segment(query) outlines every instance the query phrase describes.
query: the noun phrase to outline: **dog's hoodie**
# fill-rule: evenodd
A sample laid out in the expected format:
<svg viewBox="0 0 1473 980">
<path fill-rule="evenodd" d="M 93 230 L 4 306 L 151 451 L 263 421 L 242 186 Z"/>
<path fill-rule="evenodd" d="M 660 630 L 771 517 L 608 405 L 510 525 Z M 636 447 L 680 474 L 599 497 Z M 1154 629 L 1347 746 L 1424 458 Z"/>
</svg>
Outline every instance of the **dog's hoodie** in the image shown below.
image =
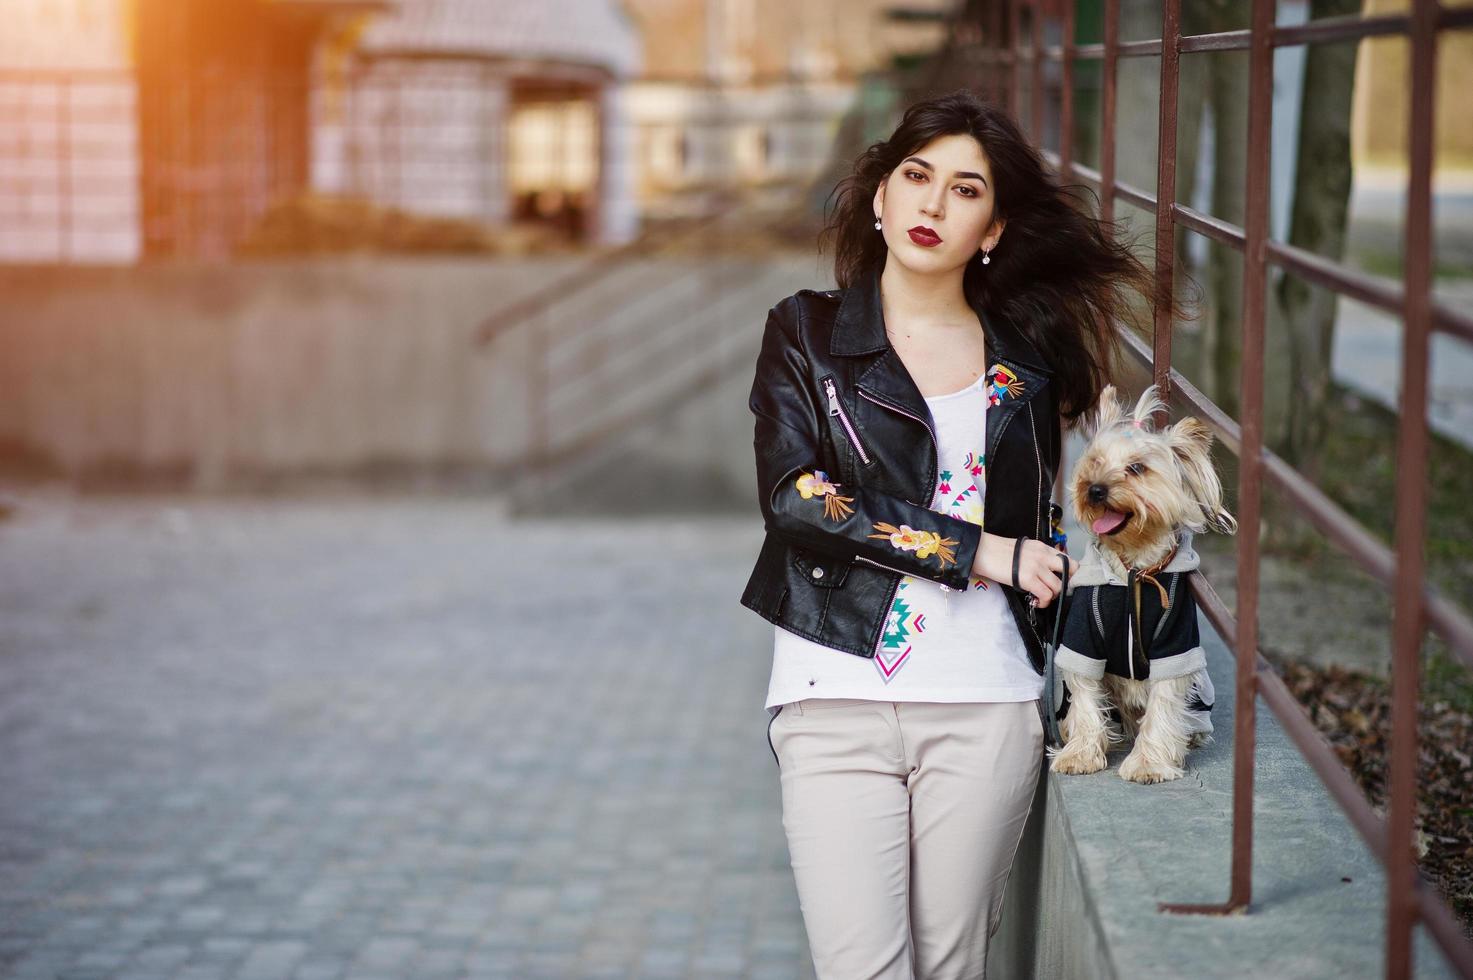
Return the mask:
<svg viewBox="0 0 1473 980">
<path fill-rule="evenodd" d="M 1146 578 L 1133 573 L 1092 538 L 1075 574 L 1070 577 L 1063 635 L 1055 656 L 1058 667 L 1097 679 L 1106 672 L 1142 680 L 1194 675 L 1187 699 L 1187 721 L 1190 732 L 1212 732 L 1210 716 L 1214 694 L 1200 640 L 1195 599 L 1186 578 L 1201 562 L 1192 545 L 1192 531 L 1182 528 L 1176 553 L 1162 569 Z M 1132 590 L 1139 591 L 1140 629 L 1135 629 Z M 1162 591 L 1168 604 L 1163 609 Z"/>
</svg>

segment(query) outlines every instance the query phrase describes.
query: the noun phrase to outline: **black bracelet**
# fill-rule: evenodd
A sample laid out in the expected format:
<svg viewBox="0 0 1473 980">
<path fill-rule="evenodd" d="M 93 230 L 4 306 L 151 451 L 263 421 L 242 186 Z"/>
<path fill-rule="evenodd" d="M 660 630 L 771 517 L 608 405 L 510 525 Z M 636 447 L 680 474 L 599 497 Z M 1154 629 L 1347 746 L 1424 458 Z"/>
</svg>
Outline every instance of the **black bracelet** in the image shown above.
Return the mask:
<svg viewBox="0 0 1473 980">
<path fill-rule="evenodd" d="M 1015 544 L 1012 566 L 1012 585 L 1014 589 L 1021 592 L 1022 588 L 1019 577 L 1021 553 L 1021 548 L 1024 538 L 1020 536 L 1016 539 Z"/>
</svg>

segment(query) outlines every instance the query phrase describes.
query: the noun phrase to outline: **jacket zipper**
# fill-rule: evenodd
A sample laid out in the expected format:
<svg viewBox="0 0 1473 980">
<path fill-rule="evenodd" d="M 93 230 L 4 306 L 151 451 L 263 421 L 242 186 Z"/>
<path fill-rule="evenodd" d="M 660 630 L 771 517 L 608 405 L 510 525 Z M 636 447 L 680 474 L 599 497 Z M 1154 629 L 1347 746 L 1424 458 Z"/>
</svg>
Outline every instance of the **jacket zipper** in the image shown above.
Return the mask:
<svg viewBox="0 0 1473 980">
<path fill-rule="evenodd" d="M 1040 498 L 1042 493 L 1042 475 L 1041 454 L 1038 445 L 1030 401 L 1026 403 L 1030 414 L 1030 433 L 1033 441 L 1039 476 Z M 1038 635 L 1036 627 L 1037 621 L 1035 608 L 1029 605 L 1027 615 L 1030 628 L 1041 645 L 1046 645 L 1044 639 Z M 1016 415 L 1016 411 L 1005 420 L 998 432 L 996 443 L 1000 446 L 1003 433 Z M 1037 511 L 1035 517 L 1035 534 L 1039 533 L 1039 521 Z"/>
<path fill-rule="evenodd" d="M 865 466 L 869 465 L 870 458 L 863 447 L 855 430 L 843 409 L 837 394 L 832 376 L 828 376 L 823 379 L 823 383 L 827 398 L 828 414 L 839 419 L 850 441 Z"/>
<path fill-rule="evenodd" d="M 900 407 L 873 397 L 862 389 L 856 389 L 861 397 L 920 422 L 925 426 L 931 438 L 933 449 L 933 469 L 929 476 L 931 491 L 926 504 L 926 509 L 931 509 L 936 495 L 936 477 L 939 472 L 939 441 L 930 422 Z M 888 600 L 884 606 L 884 616 L 874 649 L 874 655 L 877 656 L 884 639 L 885 624 L 888 622 L 889 614 L 902 579 L 897 579 L 891 589 Z M 862 556 L 857 556 L 859 560 L 894 571 L 900 571 Z M 955 591 L 951 587 L 936 582 L 945 593 Z M 910 573 L 901 572 L 902 576 Z"/>
<path fill-rule="evenodd" d="M 1035 451 L 1039 480 L 1038 485 L 1040 499 L 1042 494 L 1042 472 L 1041 455 L 1038 445 L 1031 400 L 1026 403 L 1030 416 L 1030 433 Z M 1036 611 L 1032 605 L 1028 607 L 1027 617 L 1031 626 L 1037 626 Z M 998 433 L 997 443 L 1000 447 L 1002 435 L 1006 427 L 1016 417 L 1015 413 L 1009 416 Z M 1039 535 L 1039 515 L 1035 510 L 1035 535 Z"/>
<path fill-rule="evenodd" d="M 1044 485 L 1040 450 L 1037 437 L 1036 424 L 1032 410 L 1031 400 L 1027 405 L 1030 417 L 1030 431 L 1032 435 L 1037 465 L 1039 495 L 1037 499 L 1042 502 Z M 1042 540 L 1042 511 L 1036 514 L 1035 530 L 1037 539 Z"/>
<path fill-rule="evenodd" d="M 900 407 L 873 397 L 862 389 L 856 389 L 861 396 L 881 406 L 916 420 L 925 426 L 931 438 L 933 449 L 933 469 L 929 475 L 930 485 L 932 489 L 925 507 L 931 509 L 936 493 L 936 477 L 939 472 L 939 441 L 933 428 L 928 421 Z"/>
<path fill-rule="evenodd" d="M 931 481 L 931 494 L 927 499 L 927 510 L 931 510 L 931 504 L 935 504 L 935 476 L 941 472 L 941 449 L 930 423 L 915 414 L 889 402 L 876 398 L 861 388 L 856 388 L 861 398 L 867 398 L 880 407 L 899 412 L 903 416 L 920 422 L 931 436 L 931 455 L 933 468 L 929 474 Z M 879 636 L 875 641 L 875 656 L 879 657 L 879 647 L 885 640 L 885 623 L 890 622 L 890 607 L 896 603 L 896 592 L 900 592 L 900 583 L 904 579 L 896 579 L 896 583 L 890 589 L 890 596 L 884 606 L 884 617 L 879 624 Z M 871 564 L 908 576 L 910 572 L 904 572 L 863 556 L 855 556 L 861 561 L 867 561 Z M 942 585 L 938 582 L 943 592 L 956 592 L 950 585 Z M 832 414 L 832 401 L 828 412 Z"/>
</svg>

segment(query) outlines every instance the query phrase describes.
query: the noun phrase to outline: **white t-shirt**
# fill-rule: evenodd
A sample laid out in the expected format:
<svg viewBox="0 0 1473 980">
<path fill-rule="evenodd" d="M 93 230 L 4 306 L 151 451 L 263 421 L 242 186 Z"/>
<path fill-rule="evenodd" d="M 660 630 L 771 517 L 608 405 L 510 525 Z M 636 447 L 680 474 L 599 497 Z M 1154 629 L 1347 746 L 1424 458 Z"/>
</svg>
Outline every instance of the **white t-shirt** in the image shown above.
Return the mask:
<svg viewBox="0 0 1473 980">
<path fill-rule="evenodd" d="M 827 647 L 777 626 L 766 707 L 817 697 L 863 698 L 892 701 L 982 702 L 1030 700 L 1041 697 L 1043 678 L 1033 670 L 1017 625 L 998 584 L 973 574 L 966 591 L 947 591 L 928 578 L 902 577 L 873 659 Z M 936 432 L 940 466 L 930 507 L 935 511 L 982 525 L 985 482 L 986 374 L 961 391 L 926 398 Z"/>
</svg>

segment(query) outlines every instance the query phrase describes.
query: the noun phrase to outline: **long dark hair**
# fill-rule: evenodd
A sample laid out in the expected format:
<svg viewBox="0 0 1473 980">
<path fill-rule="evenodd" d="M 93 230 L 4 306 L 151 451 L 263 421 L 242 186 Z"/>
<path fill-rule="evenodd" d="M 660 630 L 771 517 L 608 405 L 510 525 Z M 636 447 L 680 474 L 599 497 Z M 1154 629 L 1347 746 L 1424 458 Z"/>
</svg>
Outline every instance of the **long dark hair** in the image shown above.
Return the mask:
<svg viewBox="0 0 1473 980">
<path fill-rule="evenodd" d="M 820 239 L 833 238 L 835 282 L 844 289 L 882 267 L 888 253 L 884 238 L 874 230 L 873 199 L 879 185 L 902 160 L 936 138 L 953 134 L 971 135 L 980 144 L 991 166 L 998 214 L 1008 223 L 987 267 L 982 265 L 980 251 L 969 263 L 963 275 L 963 292 L 991 318 L 1006 318 L 1031 341 L 1053 370 L 1060 412 L 1070 424 L 1095 405 L 1101 389 L 1117 375 L 1115 323 L 1137 319 L 1126 290 L 1133 290 L 1150 301 L 1154 296 L 1154 276 L 1133 253 L 1134 241 L 1117 237 L 1118 227 L 1095 218 L 1083 196 L 1094 192 L 1085 185 L 1060 183 L 1005 109 L 964 89 L 910 105 L 890 139 L 868 146 L 835 189 L 839 203 L 827 215 Z M 1186 318 L 1190 315 L 1174 300 L 1173 315 Z"/>
</svg>

